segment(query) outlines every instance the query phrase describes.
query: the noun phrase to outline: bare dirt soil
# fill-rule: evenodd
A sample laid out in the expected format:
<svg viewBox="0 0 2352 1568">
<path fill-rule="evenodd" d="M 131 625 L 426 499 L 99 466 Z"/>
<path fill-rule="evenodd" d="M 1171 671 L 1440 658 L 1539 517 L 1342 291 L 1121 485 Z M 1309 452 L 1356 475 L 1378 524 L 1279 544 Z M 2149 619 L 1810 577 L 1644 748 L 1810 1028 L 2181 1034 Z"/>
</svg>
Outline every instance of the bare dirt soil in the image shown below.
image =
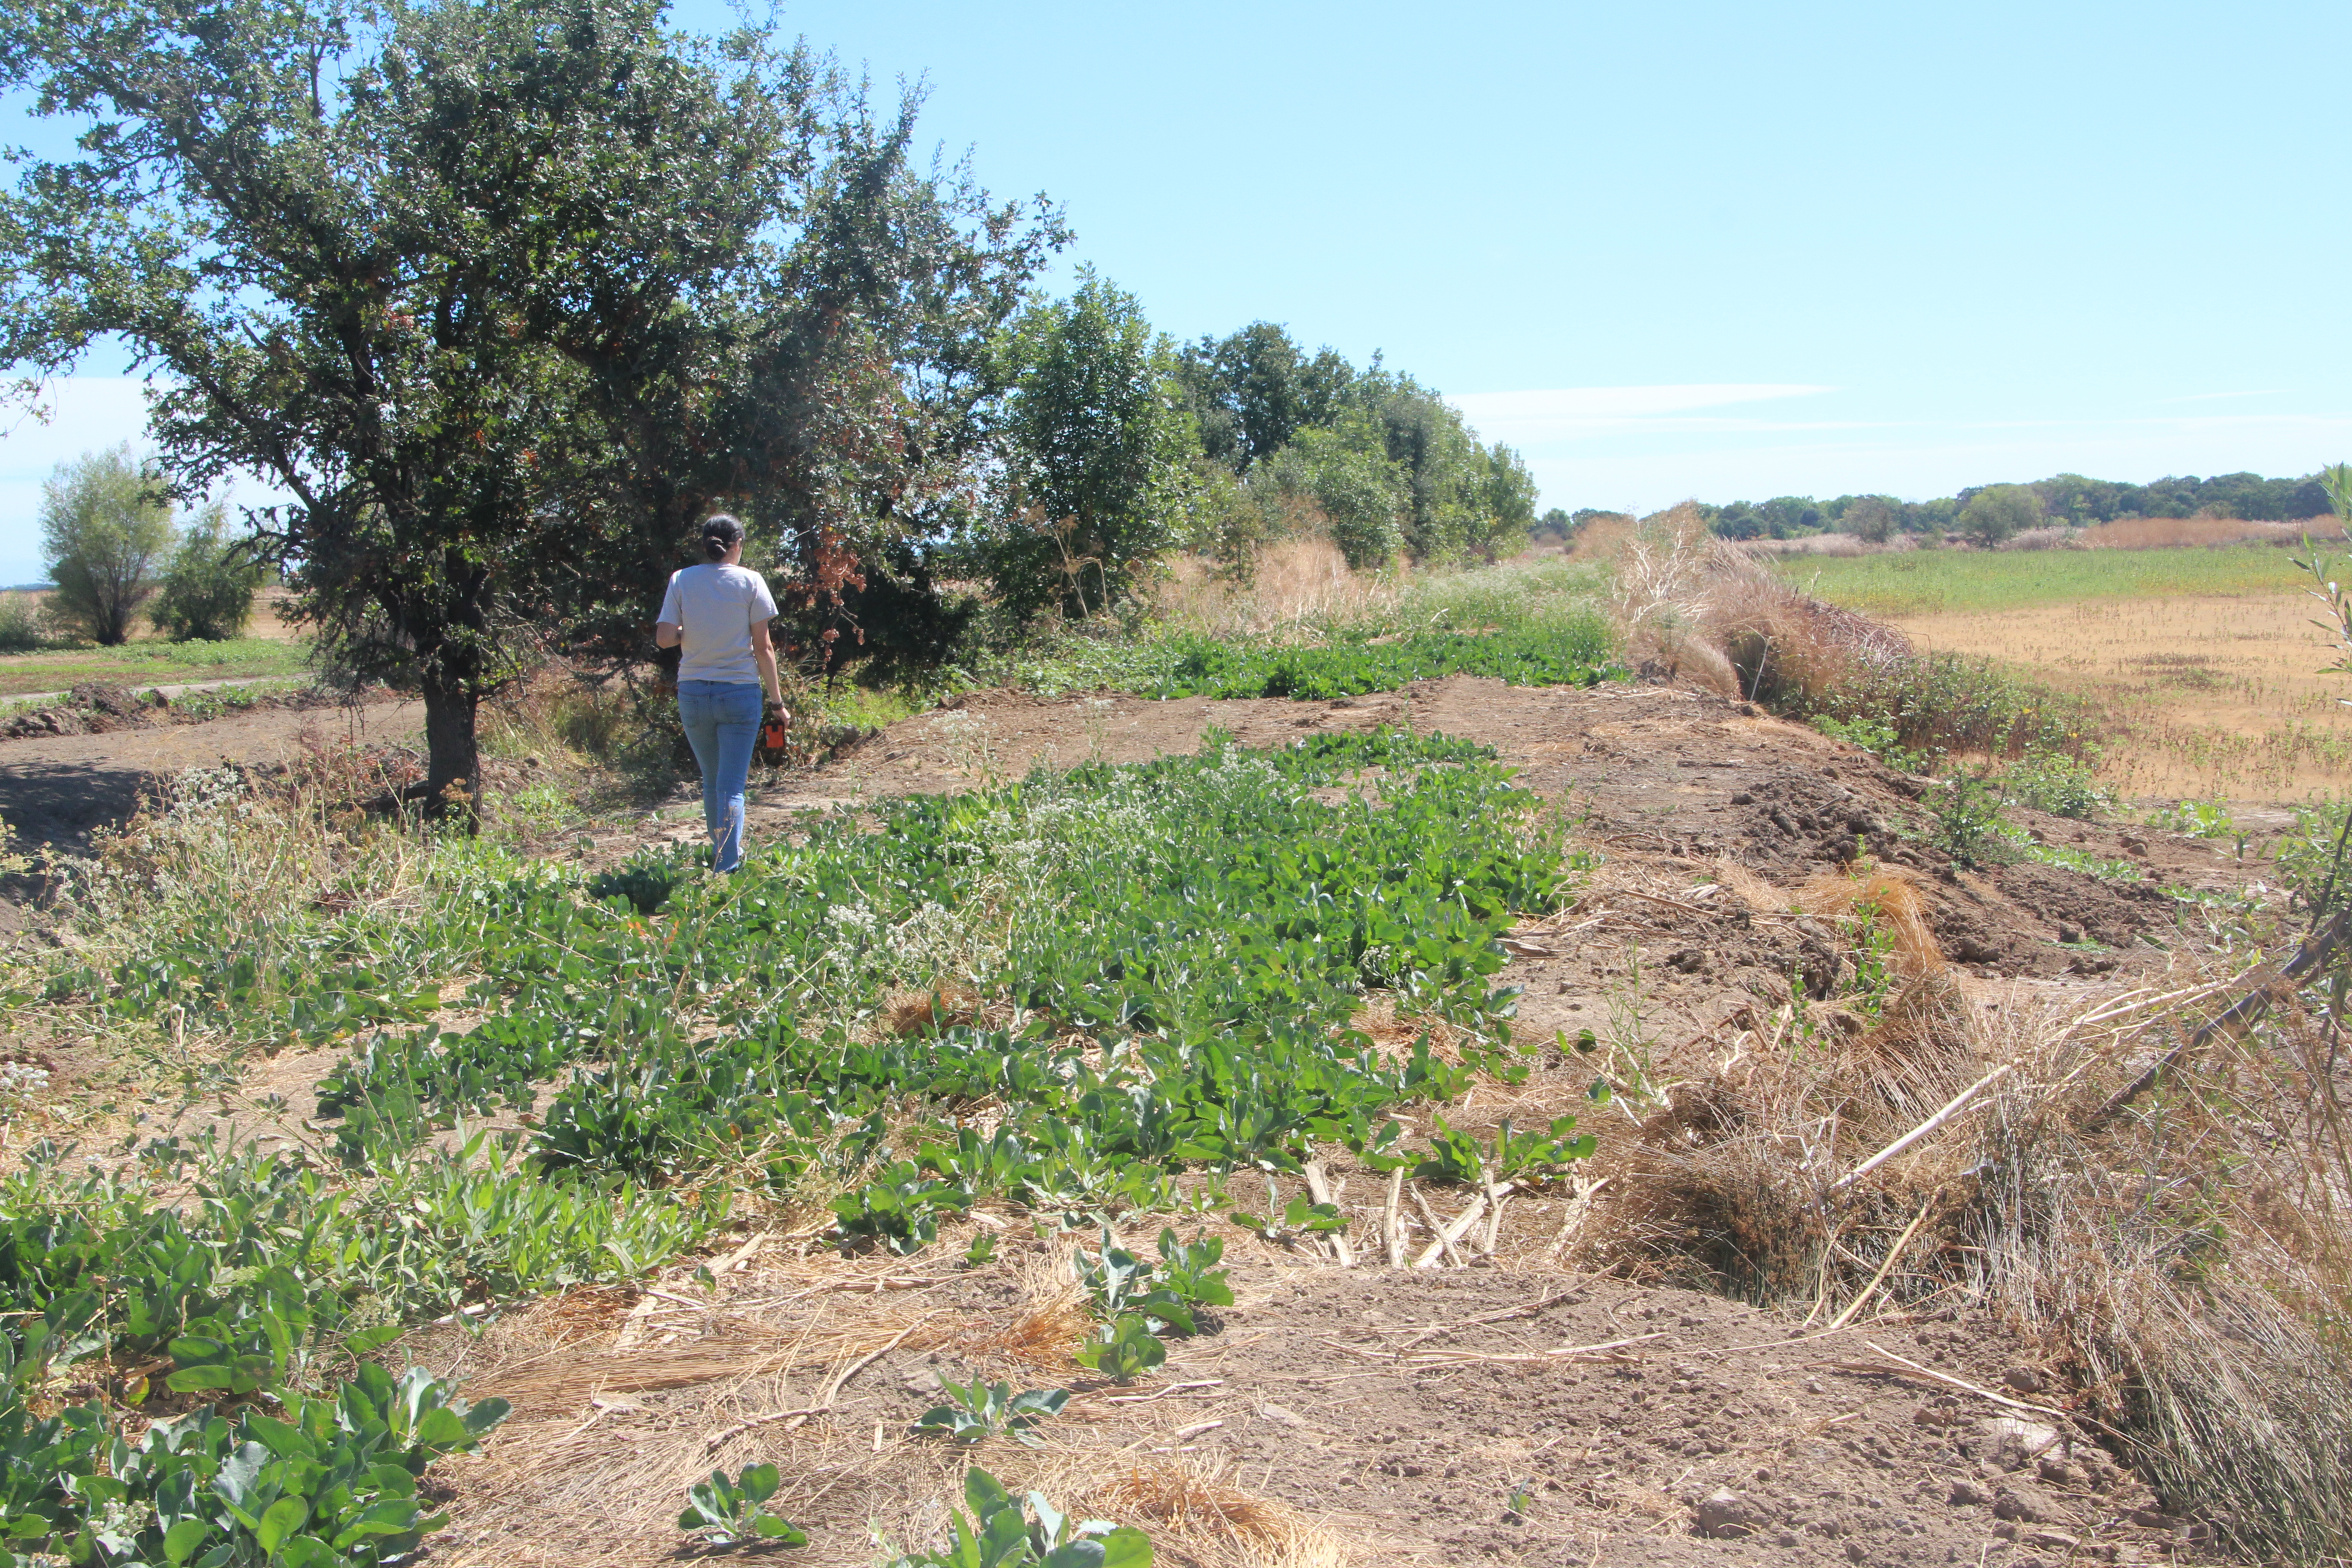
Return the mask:
<svg viewBox="0 0 2352 1568">
<path fill-rule="evenodd" d="M 1036 1451 L 992 1438 L 975 1457 L 1010 1483 L 1150 1529 L 1166 1563 L 1975 1563 L 1979 1568 L 2050 1568 L 2071 1560 L 2147 1561 L 2193 1547 L 2044 1372 L 2041 1352 L 1952 1297 L 1822 1331 L 1790 1315 L 1589 1271 L 1578 1237 L 1609 1224 L 1606 1199 L 1566 1184 L 1517 1198 L 1460 1268 L 1390 1268 L 1381 1243 L 1381 1178 L 1335 1165 L 1357 1262 L 1273 1246 L 1223 1222 L 1239 1302 L 1132 1389 L 1102 1384 L 1067 1360 L 1080 1331 L 1066 1252 L 1011 1216 L 981 1216 L 909 1260 L 841 1258 L 816 1246 L 824 1221 L 734 1238 L 752 1250 L 678 1263 L 646 1288 L 584 1290 L 509 1314 L 478 1338 L 445 1324 L 396 1347 L 518 1406 L 485 1454 L 446 1470 L 454 1520 L 428 1560 L 455 1565 L 671 1562 L 681 1489 L 713 1468 L 773 1459 L 788 1478 L 779 1507 L 813 1534 L 797 1563 L 871 1563 L 877 1539 L 936 1540 L 962 1456 L 908 1433 L 943 1375 L 1075 1391 Z M 1636 1142 L 1635 1124 L 1587 1100 L 1595 1049 L 1638 1046 L 1662 1078 L 1704 1071 L 1725 1023 L 1845 983 L 1846 944 L 1772 897 L 1865 854 L 1907 876 L 1974 1005 L 2147 983 L 2195 957 L 2167 899 L 2043 864 L 1964 871 L 1918 838 L 1923 789 L 1858 750 L 1718 698 L 1658 686 L 1530 690 L 1464 677 L 1336 703 L 981 695 L 891 726 L 821 767 L 761 781 L 754 834 L 788 833 L 798 812 L 1076 763 L 1194 750 L 1213 728 L 1260 747 L 1318 732 L 1397 723 L 1489 742 L 1601 859 L 1575 908 L 1517 934 L 1503 980 L 1524 988 L 1515 1035 L 1545 1048 L 1525 1084 L 1480 1086 L 1445 1115 L 1473 1130 L 1579 1110 L 1607 1141 Z M 147 773 L 269 760 L 330 739 L 387 739 L 418 721 L 406 704 L 351 716 L 269 712 L 200 726 L 16 743 L 0 752 L 0 813 L 61 845 L 125 810 Z M 2019 814 L 2039 837 L 2142 868 L 2155 884 L 2234 889 L 2251 868 L 2202 840 Z M 325 1052 L 259 1064 L 242 1089 L 189 1111 L 301 1141 Z M 598 859 L 701 833 L 694 791 L 683 784 L 663 809 L 592 835 Z M 966 1273 L 954 1261 L 978 1225 L 1003 1234 L 1000 1259 Z M 1416 1258 L 1433 1223 L 1409 1214 Z"/>
<path fill-rule="evenodd" d="M 0 744 L 0 812 L 21 842 L 79 852 L 88 849 L 91 830 L 127 820 L 149 780 L 199 767 L 277 765 L 307 750 L 338 743 L 404 742 L 422 733 L 422 705 L 415 702 L 375 701 L 355 707 L 271 707 L 196 724 L 116 723 L 102 731 L 8 741 Z"/>
<path fill-rule="evenodd" d="M 1055 1320 L 1054 1298 L 1027 1292 L 1021 1265 L 965 1275 L 926 1261 L 732 1275 L 710 1293 L 682 1281 L 615 1331 L 612 1304 L 557 1305 L 495 1330 L 471 1356 L 471 1388 L 510 1397 L 518 1411 L 485 1456 L 450 1468 L 457 1514 L 436 1559 L 485 1563 L 656 1563 L 671 1559 L 678 1489 L 711 1467 L 774 1462 L 787 1479 L 777 1506 L 812 1533 L 806 1563 L 871 1563 L 876 1531 L 903 1543 L 939 1532 L 961 1456 L 908 1430 L 950 1378 L 1070 1388 L 1074 1397 L 1034 1451 L 992 1437 L 970 1456 L 1007 1482 L 1149 1527 L 1166 1563 L 1922 1563 L 2150 1560 L 2176 1541 L 2146 1489 L 2064 1422 L 1935 1381 L 1939 1374 L 2032 1405 L 2042 1374 L 1997 1328 L 1949 1315 L 1824 1335 L 1717 1297 L 1528 1268 L 1396 1271 L 1245 1263 L 1233 1272 L 1236 1301 L 1152 1377 L 1122 1388 L 1034 1349 L 1024 1328 Z M 1063 1277 L 1059 1255 L 1039 1241 L 1023 1258 L 1028 1283 Z M 845 1373 L 830 1410 L 793 1421 Z M 449 1365 L 467 1352 L 451 1337 L 432 1359 Z"/>
</svg>

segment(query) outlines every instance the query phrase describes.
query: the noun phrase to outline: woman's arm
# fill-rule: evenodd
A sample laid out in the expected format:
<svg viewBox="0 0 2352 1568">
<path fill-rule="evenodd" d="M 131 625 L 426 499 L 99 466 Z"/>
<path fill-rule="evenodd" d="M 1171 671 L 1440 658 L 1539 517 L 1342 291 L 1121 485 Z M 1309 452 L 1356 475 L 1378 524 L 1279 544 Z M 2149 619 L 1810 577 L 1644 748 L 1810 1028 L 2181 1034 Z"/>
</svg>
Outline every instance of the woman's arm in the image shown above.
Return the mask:
<svg viewBox="0 0 2352 1568">
<path fill-rule="evenodd" d="M 657 621 L 655 630 L 655 640 L 657 647 L 667 649 L 679 646 L 682 640 L 682 628 L 678 624 L 664 620 Z"/>
<path fill-rule="evenodd" d="M 752 622 L 751 635 L 756 662 L 770 701 L 785 719 L 792 717 L 782 702 L 777 657 L 769 623 L 763 620 Z"/>
</svg>

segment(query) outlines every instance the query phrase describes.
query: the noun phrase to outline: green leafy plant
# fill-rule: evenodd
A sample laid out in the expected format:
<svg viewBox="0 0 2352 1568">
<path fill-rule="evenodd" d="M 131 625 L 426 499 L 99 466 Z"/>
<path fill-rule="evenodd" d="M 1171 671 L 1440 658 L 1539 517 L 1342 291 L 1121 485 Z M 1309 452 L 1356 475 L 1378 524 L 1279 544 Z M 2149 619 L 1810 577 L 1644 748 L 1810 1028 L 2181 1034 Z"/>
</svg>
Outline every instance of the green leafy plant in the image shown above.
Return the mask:
<svg viewBox="0 0 2352 1568">
<path fill-rule="evenodd" d="M 2217 796 L 2205 800 L 2184 800 L 2151 812 L 2146 819 L 2146 826 L 2207 839 L 2230 837 L 2238 830 L 2227 799 Z"/>
<path fill-rule="evenodd" d="M 2003 791 L 2011 798 L 2023 805 L 2058 816 L 2086 820 L 2095 817 L 2112 806 L 2110 795 L 2097 784 L 2089 763 L 2071 755 L 2033 752 L 2006 771 L 2000 781 Z"/>
<path fill-rule="evenodd" d="M 1231 1220 L 1273 1244 L 1286 1246 L 1306 1237 L 1342 1230 L 1348 1223 L 1332 1204 L 1312 1202 L 1307 1193 L 1296 1194 L 1286 1203 L 1276 1207 L 1277 1194 L 1271 1180 L 1267 1181 L 1267 1211 L 1262 1215 L 1236 1208 L 1230 1212 Z"/>
<path fill-rule="evenodd" d="M 1173 667 L 1148 694 L 1163 697 L 1206 695 L 1220 698 L 1284 697 L 1321 700 L 1399 689 L 1412 681 L 1461 673 L 1496 677 L 1519 686 L 1595 685 L 1625 673 L 1608 662 L 1612 638 L 1597 616 L 1514 627 L 1486 637 L 1446 632 L 1416 632 L 1379 641 L 1342 639 L 1320 647 L 1252 647 L 1224 641 L 1190 640 L 1176 645 Z"/>
<path fill-rule="evenodd" d="M 1141 1315 L 1152 1334 L 1172 1331 L 1187 1336 L 1197 1332 L 1193 1306 L 1233 1304 L 1226 1271 L 1213 1267 L 1222 1260 L 1223 1242 L 1204 1236 L 1186 1245 L 1172 1228 L 1162 1228 L 1158 1239 L 1159 1262 L 1156 1266 L 1117 1246 L 1109 1229 L 1104 1229 L 1102 1252 L 1091 1257 L 1080 1248 L 1073 1262 L 1097 1313 L 1108 1321 L 1130 1313 Z"/>
<path fill-rule="evenodd" d="M 1898 772 L 1917 773 L 1930 765 L 1928 756 L 1904 745 L 1899 731 L 1883 717 L 1864 713 L 1844 717 L 1824 712 L 1811 717 L 1811 725 L 1822 734 L 1860 746 Z"/>
<path fill-rule="evenodd" d="M 26 1416 L 13 1379 L 0 1385 L 0 1447 L 5 1448 L 6 1539 L 37 1549 L 48 1542 L 70 1562 L 236 1568 L 268 1563 L 293 1568 L 371 1568 L 407 1558 L 446 1517 L 428 1512 L 416 1483 L 433 1458 L 470 1450 L 509 1411 L 500 1399 L 467 1405 L 421 1367 L 396 1380 L 380 1367 L 362 1362 L 354 1379 L 328 1394 L 283 1394 L 278 1417 L 248 1406 L 231 1415 L 207 1406 L 150 1426 L 134 1446 L 100 1411 L 88 1405 L 42 1422 Z"/>
<path fill-rule="evenodd" d="M 780 1473 L 772 1463 L 747 1466 L 731 1480 L 723 1470 L 714 1470 L 708 1480 L 695 1484 L 688 1492 L 688 1505 L 677 1521 L 679 1529 L 698 1533 L 712 1546 L 759 1544 L 794 1547 L 806 1544 L 806 1533 L 763 1506 L 781 1488 Z"/>
<path fill-rule="evenodd" d="M 1009 1436 L 1029 1447 L 1042 1447 L 1042 1441 L 1031 1429 L 1040 1422 L 1060 1412 L 1069 1398 L 1068 1390 L 1028 1390 L 1015 1395 L 1008 1383 L 960 1384 L 943 1378 L 940 1384 L 948 1401 L 927 1411 L 913 1425 L 918 1435 L 940 1436 L 960 1443 L 974 1444 L 992 1435 Z"/>
<path fill-rule="evenodd" d="M 2016 847 L 2006 832 L 1999 791 L 1980 775 L 1958 771 L 1938 781 L 1925 799 L 1931 815 L 1928 841 L 1964 868 L 1974 868 L 2006 863 L 2018 858 Z"/>
<path fill-rule="evenodd" d="M 1072 1353 L 1078 1363 L 1124 1384 L 1166 1363 L 1167 1348 L 1156 1334 L 1151 1321 L 1137 1313 L 1121 1314 L 1103 1328 L 1099 1335 L 1085 1342 Z"/>
<path fill-rule="evenodd" d="M 911 1253 L 937 1237 L 937 1216 L 942 1212 L 961 1213 L 970 1206 L 972 1195 L 963 1189 L 928 1177 L 916 1163 L 901 1161 L 883 1171 L 878 1178 L 833 1201 L 839 1233 L 846 1239 L 877 1237 L 896 1253 Z"/>
<path fill-rule="evenodd" d="M 891 1568 L 1150 1568 L 1154 1555 L 1149 1539 L 1141 1531 L 1099 1521 L 1075 1521 L 1053 1508 L 1039 1491 L 1027 1494 L 1026 1508 L 984 1470 L 975 1468 L 966 1473 L 963 1496 L 970 1513 L 950 1510 L 949 1543 L 944 1549 L 894 1557 Z"/>
<path fill-rule="evenodd" d="M 1452 1128 L 1441 1115 L 1435 1115 L 1429 1158 L 1413 1167 L 1414 1178 L 1465 1184 L 1506 1181 L 1529 1171 L 1550 1172 L 1591 1155 L 1598 1143 L 1593 1134 L 1576 1135 L 1574 1115 L 1554 1119 L 1544 1131 L 1517 1131 L 1507 1118 L 1499 1124 L 1493 1138 L 1484 1145 L 1469 1134 Z"/>
</svg>

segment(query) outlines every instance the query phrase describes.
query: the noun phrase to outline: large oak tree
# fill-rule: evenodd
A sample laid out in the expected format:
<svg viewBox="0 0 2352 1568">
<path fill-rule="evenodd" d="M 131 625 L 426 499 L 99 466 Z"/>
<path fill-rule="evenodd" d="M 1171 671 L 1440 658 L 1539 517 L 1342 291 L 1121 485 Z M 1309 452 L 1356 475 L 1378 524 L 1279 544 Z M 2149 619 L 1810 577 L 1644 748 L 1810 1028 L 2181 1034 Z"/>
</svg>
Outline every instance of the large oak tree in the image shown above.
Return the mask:
<svg viewBox="0 0 2352 1568">
<path fill-rule="evenodd" d="M 827 63 L 760 28 L 709 41 L 667 30 L 653 0 L 436 0 L 364 6 L 317 0 L 0 0 L 0 82 L 33 89 L 39 111 L 85 122 L 76 156 L 34 160 L 0 207 L 0 360 L 41 375 L 68 368 L 94 339 L 117 333 L 153 380 L 152 434 L 183 494 L 241 469 L 263 473 L 293 499 L 257 518 L 333 669 L 415 687 L 426 704 L 430 795 L 477 776 L 476 707 L 550 640 L 635 652 L 651 596 L 712 503 L 743 506 L 784 530 L 803 605 L 837 614 L 879 563 L 964 504 L 985 435 L 973 412 L 994 394 L 986 346 L 1062 232 L 1051 211 L 991 204 L 961 174 L 911 163 L 913 102 L 882 115 Z"/>
</svg>

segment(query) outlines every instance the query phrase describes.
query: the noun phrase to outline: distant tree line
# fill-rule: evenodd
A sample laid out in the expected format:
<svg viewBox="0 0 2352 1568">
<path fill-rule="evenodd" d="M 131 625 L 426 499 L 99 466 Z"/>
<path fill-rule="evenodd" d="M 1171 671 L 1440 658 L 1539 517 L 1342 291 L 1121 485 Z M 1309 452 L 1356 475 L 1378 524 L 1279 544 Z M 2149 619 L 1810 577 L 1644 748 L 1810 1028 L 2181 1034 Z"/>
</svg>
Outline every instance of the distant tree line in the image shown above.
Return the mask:
<svg viewBox="0 0 2352 1568">
<path fill-rule="evenodd" d="M 1898 533 L 1929 536 L 2000 533 L 1999 516 L 2013 530 L 2046 522 L 2084 526 L 2127 518 L 2208 516 L 2256 521 L 2290 521 L 2326 514 L 2329 503 L 2317 473 L 2297 479 L 2277 479 L 2242 472 L 2203 478 L 2179 475 L 2139 485 L 2062 474 L 2029 484 L 1973 487 L 1948 497 L 1909 502 L 1891 496 L 1846 494 L 1824 501 L 1800 495 L 1699 507 L 1715 532 L 1733 539 L 1789 538 L 1835 531 L 1879 542 Z M 1975 526 L 1967 519 L 1971 504 L 1993 491 L 2005 492 L 1977 510 Z M 2037 510 L 2029 511 L 2013 491 L 2029 493 Z"/>
</svg>

